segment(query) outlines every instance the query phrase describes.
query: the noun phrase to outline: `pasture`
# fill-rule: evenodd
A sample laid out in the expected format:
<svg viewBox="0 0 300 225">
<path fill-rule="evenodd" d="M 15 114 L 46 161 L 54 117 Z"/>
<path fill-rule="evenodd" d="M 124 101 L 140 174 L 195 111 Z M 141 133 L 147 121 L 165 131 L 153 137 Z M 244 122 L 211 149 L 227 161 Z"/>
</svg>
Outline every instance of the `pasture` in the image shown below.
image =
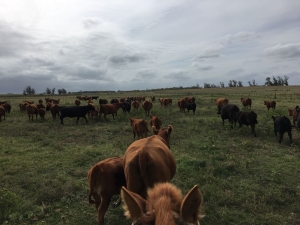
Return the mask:
<svg viewBox="0 0 300 225">
<path fill-rule="evenodd" d="M 299 86 L 288 87 L 254 87 L 215 89 L 186 89 L 112 93 L 92 93 L 88 96 L 95 95 L 107 99 L 136 96 L 155 97 L 150 115 L 159 116 L 162 120 L 162 127 L 173 126 L 170 143 L 177 165 L 177 171 L 171 182 L 181 189 L 185 195 L 196 183 L 203 194 L 205 216 L 201 221 L 201 225 L 231 224 L 279 224 L 300 225 L 300 134 L 293 128 L 293 143 L 290 144 L 286 132 L 280 145 L 274 137 L 272 115 L 284 115 L 288 117 L 288 109 L 300 104 Z M 65 224 L 92 225 L 96 224 L 96 209 L 88 203 L 88 191 L 87 174 L 89 169 L 98 162 L 109 157 L 123 155 L 128 146 L 133 142 L 133 136 L 128 117 L 149 119 L 141 107 L 137 110 L 131 109 L 130 114 L 123 114 L 122 109 L 118 110 L 118 116 L 113 120 L 110 114 L 106 122 L 103 117 L 87 123 L 81 118 L 76 126 L 76 119 L 65 118 L 62 126 L 59 119 L 53 120 L 48 110 L 43 121 L 39 118 L 29 122 L 27 114 L 20 112 L 18 104 L 25 100 L 32 100 L 36 103 L 45 97 L 60 98 L 60 105 L 73 105 L 77 95 L 47 96 L 0 95 L 0 101 L 8 100 L 13 109 L 0 124 L 0 224 L 41 224 L 54 225 Z M 250 134 L 250 127 L 230 127 L 228 119 L 223 126 L 214 101 L 219 97 L 227 97 L 230 103 L 235 104 L 243 111 L 247 111 L 240 102 L 240 97 L 249 97 L 253 100 L 251 109 L 258 114 L 256 129 L 257 138 Z M 124 225 L 132 223 L 123 216 L 123 210 L 120 205 L 118 208 L 109 208 L 105 217 L 105 225 Z M 180 113 L 177 104 L 177 100 L 186 96 L 195 96 L 197 107 L 195 115 L 191 112 Z M 157 99 L 161 97 L 173 98 L 173 105 L 163 109 Z M 268 111 L 263 100 L 275 100 L 277 104 L 276 109 Z M 93 102 L 99 107 L 98 101 Z M 117 200 L 117 195 L 112 200 Z"/>
</svg>

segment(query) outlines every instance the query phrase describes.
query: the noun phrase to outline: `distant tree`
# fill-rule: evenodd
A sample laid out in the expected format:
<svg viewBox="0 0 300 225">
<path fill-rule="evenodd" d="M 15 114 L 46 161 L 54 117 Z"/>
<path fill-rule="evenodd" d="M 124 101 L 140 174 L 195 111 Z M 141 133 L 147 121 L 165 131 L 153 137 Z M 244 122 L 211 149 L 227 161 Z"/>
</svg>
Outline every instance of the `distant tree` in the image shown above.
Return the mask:
<svg viewBox="0 0 300 225">
<path fill-rule="evenodd" d="M 237 87 L 238 86 L 239 87 L 243 87 L 243 85 L 241 81 L 238 81 Z"/>
<path fill-rule="evenodd" d="M 220 82 L 220 88 L 225 88 L 224 82 Z"/>
<path fill-rule="evenodd" d="M 51 94 L 51 90 L 48 86 L 46 89 L 46 94 Z"/>
<path fill-rule="evenodd" d="M 273 84 L 270 77 L 267 77 L 266 79 L 265 86 L 273 86 Z"/>
<path fill-rule="evenodd" d="M 51 94 L 55 94 L 55 88 L 52 88 L 51 93 Z"/>
<path fill-rule="evenodd" d="M 58 94 L 66 94 L 68 92 L 63 88 L 61 89 L 59 89 L 57 90 Z"/>
<path fill-rule="evenodd" d="M 35 93 L 35 89 L 31 88 L 31 86 L 27 86 L 23 91 L 23 95 L 34 95 Z"/>
<path fill-rule="evenodd" d="M 288 81 L 289 77 L 285 75 L 283 79 L 283 85 L 288 86 Z"/>
<path fill-rule="evenodd" d="M 278 86 L 278 80 L 273 76 L 272 80 L 273 86 Z"/>
<path fill-rule="evenodd" d="M 198 83 L 197 82 L 196 86 L 198 89 L 200 87 Z"/>
</svg>

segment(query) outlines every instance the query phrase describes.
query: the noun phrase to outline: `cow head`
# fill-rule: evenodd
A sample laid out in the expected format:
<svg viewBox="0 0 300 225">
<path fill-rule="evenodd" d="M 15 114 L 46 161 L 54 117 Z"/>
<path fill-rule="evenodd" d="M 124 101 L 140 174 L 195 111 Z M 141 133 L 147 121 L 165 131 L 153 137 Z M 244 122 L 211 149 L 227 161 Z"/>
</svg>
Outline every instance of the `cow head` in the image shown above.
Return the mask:
<svg viewBox="0 0 300 225">
<path fill-rule="evenodd" d="M 159 136 L 165 140 L 168 147 L 170 148 L 170 135 L 173 129 L 172 125 L 168 125 L 168 128 L 162 128 L 158 130 L 154 127 L 156 126 L 152 126 L 153 132 L 154 134 Z"/>
</svg>

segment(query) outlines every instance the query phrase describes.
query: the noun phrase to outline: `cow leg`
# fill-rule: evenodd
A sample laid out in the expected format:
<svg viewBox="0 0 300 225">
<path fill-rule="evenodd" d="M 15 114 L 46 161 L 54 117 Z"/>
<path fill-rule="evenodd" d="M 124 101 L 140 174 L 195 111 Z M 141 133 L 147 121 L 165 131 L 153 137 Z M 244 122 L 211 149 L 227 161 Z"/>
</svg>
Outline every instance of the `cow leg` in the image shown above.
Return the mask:
<svg viewBox="0 0 300 225">
<path fill-rule="evenodd" d="M 84 118 L 86 122 L 87 124 L 88 122 L 88 121 L 85 115 Z"/>
<path fill-rule="evenodd" d="M 109 206 L 111 198 L 111 196 L 106 196 L 105 198 L 101 198 L 101 201 L 100 205 L 98 209 L 98 223 L 99 225 L 104 224 L 104 216 Z"/>
<path fill-rule="evenodd" d="M 279 138 L 278 143 L 281 143 L 283 138 L 283 134 L 285 134 L 283 132 L 279 132 Z"/>
<path fill-rule="evenodd" d="M 254 129 L 256 127 L 252 124 L 250 124 L 251 128 L 251 133 L 253 133 L 254 137 L 256 137 L 256 133 Z"/>
<path fill-rule="evenodd" d="M 292 136 L 291 131 L 288 131 L 288 134 L 289 138 L 291 144 L 292 142 Z"/>
<path fill-rule="evenodd" d="M 63 117 L 61 116 L 60 115 L 61 124 L 65 124 L 63 122 Z"/>
</svg>

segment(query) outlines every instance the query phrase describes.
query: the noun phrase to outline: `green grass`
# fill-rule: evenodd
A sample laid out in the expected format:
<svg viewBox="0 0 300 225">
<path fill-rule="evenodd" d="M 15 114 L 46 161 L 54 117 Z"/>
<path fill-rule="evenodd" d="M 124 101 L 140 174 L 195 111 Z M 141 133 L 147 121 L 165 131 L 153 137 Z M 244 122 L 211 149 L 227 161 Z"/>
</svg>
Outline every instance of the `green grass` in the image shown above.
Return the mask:
<svg viewBox="0 0 300 225">
<path fill-rule="evenodd" d="M 217 224 L 300 224 L 300 134 L 293 128 L 293 144 L 289 143 L 287 134 L 284 135 L 282 144 L 278 144 L 273 131 L 272 115 L 288 115 L 288 109 L 300 104 L 300 99 L 298 93 L 299 87 L 270 87 L 213 89 L 169 90 L 153 92 L 127 92 L 111 94 L 93 93 L 103 98 L 110 99 L 131 96 L 156 96 L 151 115 L 157 115 L 162 119 L 164 128 L 170 124 L 174 127 L 171 136 L 171 149 L 177 162 L 177 172 L 171 182 L 181 188 L 184 194 L 197 183 L 204 197 L 204 218 L 200 225 Z M 8 100 L 12 106 L 12 111 L 0 125 L 0 224 L 79 224 L 92 225 L 96 224 L 96 209 L 87 202 L 88 195 L 87 172 L 94 164 L 108 157 L 123 155 L 128 146 L 132 143 L 133 137 L 128 117 L 120 110 L 116 119 L 112 121 L 112 115 L 107 115 L 108 121 L 103 118 L 87 123 L 81 118 L 77 126 L 74 119 L 65 118 L 63 127 L 58 119 L 52 120 L 50 113 L 46 112 L 45 121 L 37 120 L 29 122 L 27 115 L 19 111 L 18 104 L 25 100 L 45 99 L 45 96 L 11 96 L 1 95 L 0 101 Z M 235 127 L 231 129 L 227 120 L 223 127 L 214 102 L 217 97 L 227 97 L 230 103 L 238 105 L 241 110 L 245 111 L 239 99 L 246 96 L 253 99 L 252 110 L 258 114 L 258 123 L 256 127 L 257 138 L 250 135 L 250 127 Z M 195 95 L 197 105 L 196 114 L 180 113 L 176 100 L 188 95 Z M 106 224 L 132 224 L 123 215 L 122 207 L 115 208 L 110 207 L 105 217 Z M 173 106 L 163 109 L 158 102 L 159 97 L 173 98 Z M 61 99 L 61 105 L 74 105 L 75 96 L 51 96 Z M 262 101 L 272 99 L 277 101 L 277 108 L 268 112 Z M 138 111 L 131 111 L 130 117 L 147 119 L 141 107 Z"/>
</svg>

